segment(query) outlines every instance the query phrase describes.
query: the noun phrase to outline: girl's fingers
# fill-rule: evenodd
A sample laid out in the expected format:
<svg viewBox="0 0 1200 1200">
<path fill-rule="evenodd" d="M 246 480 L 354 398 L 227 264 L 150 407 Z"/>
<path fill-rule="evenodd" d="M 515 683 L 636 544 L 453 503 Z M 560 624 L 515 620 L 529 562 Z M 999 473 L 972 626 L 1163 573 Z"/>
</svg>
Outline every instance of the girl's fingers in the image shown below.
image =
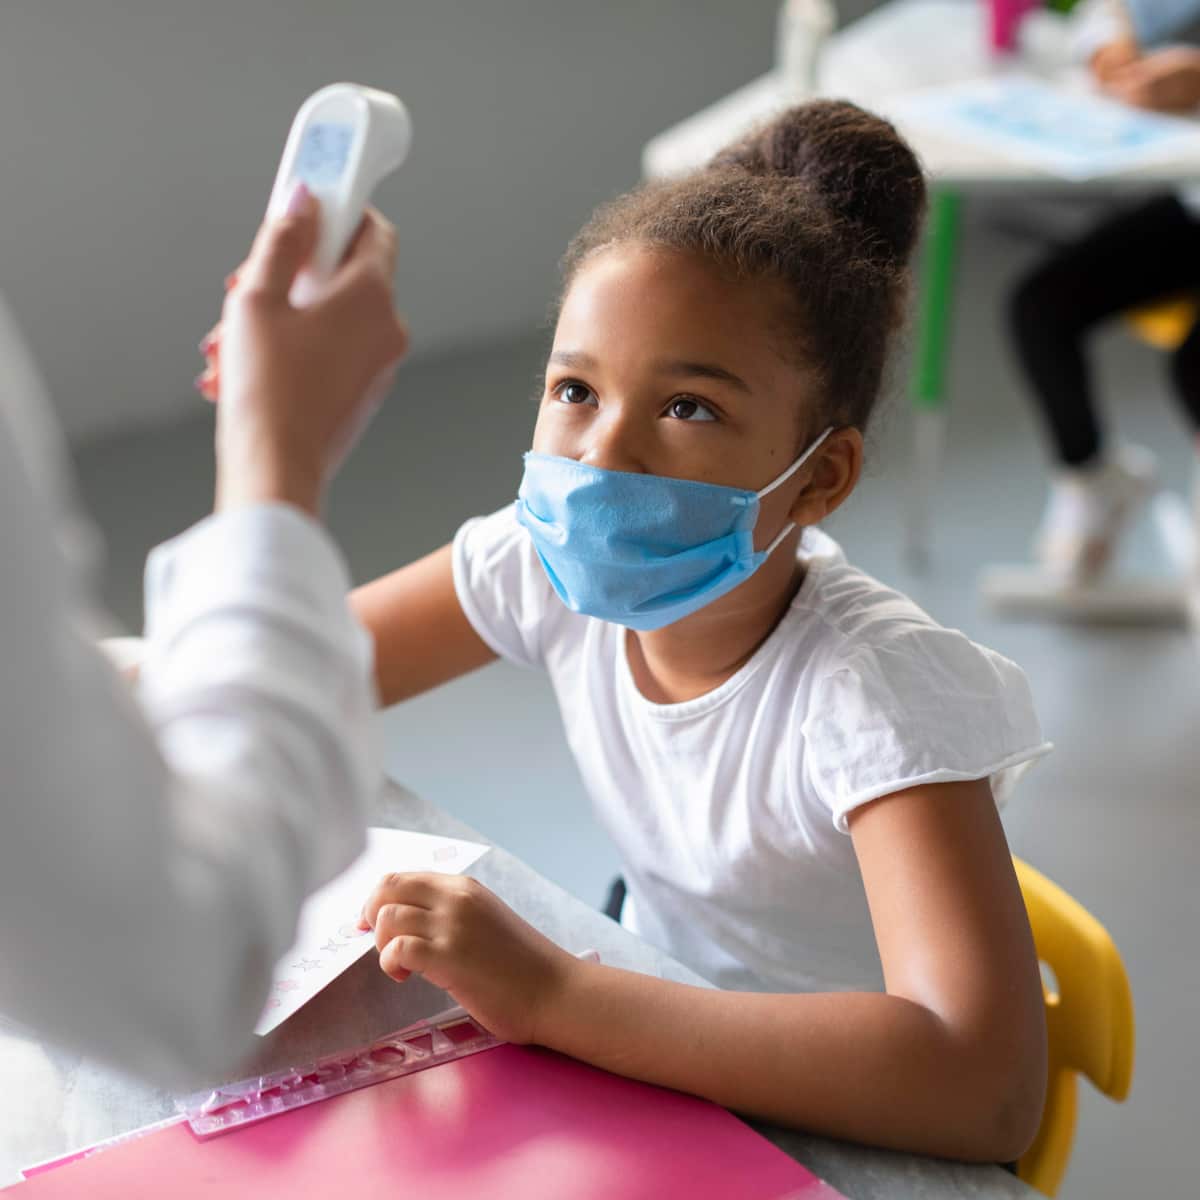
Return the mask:
<svg viewBox="0 0 1200 1200">
<path fill-rule="evenodd" d="M 432 945 L 427 939 L 412 935 L 404 935 L 393 938 L 381 949 L 379 962 L 381 969 L 396 982 L 403 982 L 413 973 L 424 973 L 432 959 Z"/>
<path fill-rule="evenodd" d="M 419 873 L 395 873 L 384 876 L 372 891 L 362 909 L 361 918 L 363 928 L 375 928 L 379 910 L 386 904 L 401 904 L 429 909 L 436 901 L 438 892 L 429 882 L 430 877 Z"/>
<path fill-rule="evenodd" d="M 382 952 L 389 942 L 400 936 L 416 936 L 427 939 L 433 937 L 433 914 L 427 909 L 401 903 L 390 903 L 384 905 L 378 910 L 374 924 L 376 948 Z"/>
<path fill-rule="evenodd" d="M 1115 79 L 1107 85 L 1105 90 L 1114 98 L 1132 106 L 1139 107 L 1144 106 L 1143 88 L 1140 83 L 1127 81 L 1123 79 Z"/>
</svg>

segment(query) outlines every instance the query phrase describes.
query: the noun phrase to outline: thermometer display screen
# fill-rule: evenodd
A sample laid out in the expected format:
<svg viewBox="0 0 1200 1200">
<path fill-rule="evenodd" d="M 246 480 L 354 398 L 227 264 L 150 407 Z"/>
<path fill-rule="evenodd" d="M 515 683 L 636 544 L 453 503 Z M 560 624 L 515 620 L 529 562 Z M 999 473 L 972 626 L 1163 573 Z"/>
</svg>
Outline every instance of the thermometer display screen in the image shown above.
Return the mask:
<svg viewBox="0 0 1200 1200">
<path fill-rule="evenodd" d="M 336 184 L 346 166 L 354 135 L 354 126 L 344 123 L 318 122 L 309 125 L 304 132 L 297 156 L 295 170 L 295 176 L 313 188 Z"/>
</svg>

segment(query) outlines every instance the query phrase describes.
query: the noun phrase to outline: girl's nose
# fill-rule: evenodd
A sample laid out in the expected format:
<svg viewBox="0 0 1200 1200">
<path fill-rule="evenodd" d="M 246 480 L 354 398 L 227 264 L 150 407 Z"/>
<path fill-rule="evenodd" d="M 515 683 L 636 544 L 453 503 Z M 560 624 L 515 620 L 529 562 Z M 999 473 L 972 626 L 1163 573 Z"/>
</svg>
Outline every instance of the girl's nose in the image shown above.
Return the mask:
<svg viewBox="0 0 1200 1200">
<path fill-rule="evenodd" d="M 601 417 L 591 423 L 581 447 L 580 461 L 588 465 L 609 470 L 636 473 L 646 473 L 644 452 L 646 437 L 626 414 L 615 414 Z"/>
</svg>

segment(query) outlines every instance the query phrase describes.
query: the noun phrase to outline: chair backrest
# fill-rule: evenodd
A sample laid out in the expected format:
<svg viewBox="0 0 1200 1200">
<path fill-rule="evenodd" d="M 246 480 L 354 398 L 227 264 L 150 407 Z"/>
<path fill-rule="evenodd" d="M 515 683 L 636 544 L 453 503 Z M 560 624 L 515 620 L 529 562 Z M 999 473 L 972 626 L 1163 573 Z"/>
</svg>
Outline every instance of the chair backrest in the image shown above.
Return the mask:
<svg viewBox="0 0 1200 1200">
<path fill-rule="evenodd" d="M 1200 318 L 1200 303 L 1195 293 L 1179 293 L 1127 311 L 1123 314 L 1125 322 L 1140 339 L 1158 349 L 1170 352 L 1178 348 L 1190 334 Z"/>
<path fill-rule="evenodd" d="M 1118 950 L 1104 927 L 1067 893 L 1027 863 L 1014 858 L 1039 960 L 1052 972 L 1053 980 L 1044 980 L 1049 1053 L 1049 1074 L 1046 1106 L 1036 1139 L 1019 1164 L 1020 1177 L 1049 1196 L 1055 1194 L 1065 1171 L 1074 1135 L 1076 1074 L 1084 1074 L 1099 1090 L 1118 1102 L 1126 1097 L 1131 1082 L 1134 1054 L 1134 1012 L 1128 979 Z"/>
</svg>

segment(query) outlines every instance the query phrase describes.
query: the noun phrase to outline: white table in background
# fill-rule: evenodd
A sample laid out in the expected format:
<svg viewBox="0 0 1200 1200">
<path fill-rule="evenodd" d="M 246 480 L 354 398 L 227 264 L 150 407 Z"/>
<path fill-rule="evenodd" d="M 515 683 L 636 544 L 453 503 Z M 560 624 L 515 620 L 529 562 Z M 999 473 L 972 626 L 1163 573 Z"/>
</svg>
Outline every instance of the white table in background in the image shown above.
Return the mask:
<svg viewBox="0 0 1200 1200">
<path fill-rule="evenodd" d="M 825 48 L 818 79 L 818 94 L 852 100 L 893 120 L 921 158 L 931 178 L 930 219 L 923 246 L 922 281 L 910 390 L 916 417 L 908 543 L 911 556 L 918 563 L 927 559 L 934 494 L 945 440 L 946 410 L 945 370 L 950 341 L 954 273 L 962 199 L 974 195 L 1168 191 L 1200 178 L 1200 150 L 1125 172 L 1072 181 L 1026 165 L 988 149 L 935 135 L 891 112 L 903 96 L 934 86 L 990 76 L 1015 67 L 1051 78 L 1068 73 L 1065 23 L 1050 13 L 1035 14 L 1022 58 L 997 58 L 988 47 L 985 26 L 987 7 L 976 0 L 894 0 L 834 34 Z M 670 176 L 699 166 L 734 138 L 800 98 L 777 72 L 771 71 L 651 139 L 643 150 L 643 173 L 649 178 Z"/>
</svg>

